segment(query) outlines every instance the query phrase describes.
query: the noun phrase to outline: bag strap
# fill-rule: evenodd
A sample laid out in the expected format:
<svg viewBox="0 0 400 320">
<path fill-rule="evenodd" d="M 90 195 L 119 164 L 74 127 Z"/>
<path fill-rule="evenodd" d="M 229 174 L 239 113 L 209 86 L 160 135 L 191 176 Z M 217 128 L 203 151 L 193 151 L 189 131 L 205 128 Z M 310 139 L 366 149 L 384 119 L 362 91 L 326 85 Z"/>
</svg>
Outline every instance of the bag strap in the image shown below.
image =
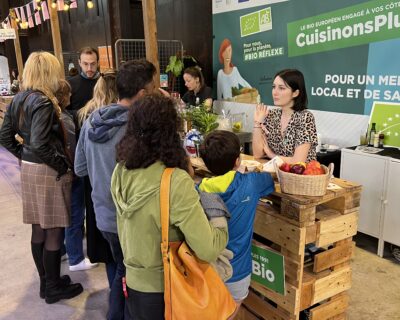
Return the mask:
<svg viewBox="0 0 400 320">
<path fill-rule="evenodd" d="M 169 207 L 170 189 L 171 175 L 175 168 L 166 168 L 162 174 L 160 190 L 161 231 L 162 240 L 161 245 L 162 258 L 164 270 L 164 291 L 165 313 L 165 320 L 172 320 L 172 306 L 171 302 L 172 298 L 170 273 L 169 256 Z"/>
<path fill-rule="evenodd" d="M 168 254 L 169 240 L 169 210 L 170 188 L 171 178 L 174 168 L 166 168 L 162 174 L 160 190 L 160 197 L 161 219 L 161 225 L 162 247 L 162 253 L 163 257 Z"/>
</svg>

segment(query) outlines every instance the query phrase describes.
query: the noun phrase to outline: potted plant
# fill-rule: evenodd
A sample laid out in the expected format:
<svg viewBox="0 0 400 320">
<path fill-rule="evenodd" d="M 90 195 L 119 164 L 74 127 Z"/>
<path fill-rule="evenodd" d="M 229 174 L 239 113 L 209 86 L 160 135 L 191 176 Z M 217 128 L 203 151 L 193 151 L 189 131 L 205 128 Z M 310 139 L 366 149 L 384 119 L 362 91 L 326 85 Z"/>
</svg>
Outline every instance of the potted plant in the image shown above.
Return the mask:
<svg viewBox="0 0 400 320">
<path fill-rule="evenodd" d="M 186 114 L 186 118 L 191 122 L 192 126 L 198 130 L 202 135 L 206 135 L 212 131 L 218 128 L 219 124 L 217 121 L 218 115 L 214 113 L 203 103 L 198 106 L 189 108 Z"/>
<path fill-rule="evenodd" d="M 170 75 L 171 83 L 170 90 L 172 93 L 175 89 L 175 87 L 176 79 L 181 75 L 184 68 L 184 64 L 183 60 L 185 59 L 189 59 L 193 61 L 195 63 L 197 63 L 196 59 L 189 55 L 181 54 L 183 53 L 179 52 L 175 55 L 173 55 L 169 57 L 169 62 L 166 68 L 165 72 L 169 72 L 171 76 Z"/>
</svg>

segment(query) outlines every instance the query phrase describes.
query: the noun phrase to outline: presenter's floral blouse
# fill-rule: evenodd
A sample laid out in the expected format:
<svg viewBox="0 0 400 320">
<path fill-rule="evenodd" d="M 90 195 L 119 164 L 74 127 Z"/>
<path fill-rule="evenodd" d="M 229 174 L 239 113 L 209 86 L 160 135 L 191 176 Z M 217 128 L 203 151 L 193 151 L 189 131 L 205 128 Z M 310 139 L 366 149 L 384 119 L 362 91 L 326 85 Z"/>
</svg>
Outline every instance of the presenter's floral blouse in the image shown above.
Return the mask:
<svg viewBox="0 0 400 320">
<path fill-rule="evenodd" d="M 286 157 L 293 157 L 295 150 L 295 148 L 303 144 L 308 143 L 311 145 L 306 161 L 316 160 L 316 147 L 318 144 L 316 127 L 313 114 L 309 110 L 296 111 L 293 113 L 286 129 L 282 136 L 281 131 L 281 121 L 282 109 L 279 108 L 270 110 L 262 125 L 262 129 L 267 138 L 268 145 L 275 154 Z"/>
</svg>

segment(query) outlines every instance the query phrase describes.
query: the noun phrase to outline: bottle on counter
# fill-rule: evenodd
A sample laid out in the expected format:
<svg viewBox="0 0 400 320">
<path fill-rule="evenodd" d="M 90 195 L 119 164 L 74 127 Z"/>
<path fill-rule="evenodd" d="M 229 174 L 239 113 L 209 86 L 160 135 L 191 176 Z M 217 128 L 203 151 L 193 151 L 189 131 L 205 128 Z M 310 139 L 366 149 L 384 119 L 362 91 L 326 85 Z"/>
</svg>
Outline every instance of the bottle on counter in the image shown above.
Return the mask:
<svg viewBox="0 0 400 320">
<path fill-rule="evenodd" d="M 384 142 L 384 133 L 380 132 L 379 133 L 379 148 L 383 148 Z"/>
<path fill-rule="evenodd" d="M 379 146 L 379 133 L 375 133 L 374 136 L 373 142 L 374 140 L 373 146 L 376 148 L 380 147 Z"/>
<path fill-rule="evenodd" d="M 372 123 L 372 124 L 369 134 L 368 140 L 368 144 L 369 146 L 373 146 L 374 144 L 374 137 L 376 133 L 376 123 Z"/>
</svg>

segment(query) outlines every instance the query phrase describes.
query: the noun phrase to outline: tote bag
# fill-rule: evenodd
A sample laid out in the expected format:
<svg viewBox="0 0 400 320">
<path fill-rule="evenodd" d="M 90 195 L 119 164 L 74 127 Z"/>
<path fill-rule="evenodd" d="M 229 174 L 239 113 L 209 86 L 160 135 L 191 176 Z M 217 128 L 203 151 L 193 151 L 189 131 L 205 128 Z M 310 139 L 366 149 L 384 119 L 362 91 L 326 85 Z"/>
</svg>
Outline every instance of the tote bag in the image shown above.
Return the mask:
<svg viewBox="0 0 400 320">
<path fill-rule="evenodd" d="M 161 248 L 164 268 L 164 286 L 165 320 L 201 320 L 205 319 L 210 320 L 226 320 L 235 312 L 236 304 L 225 285 L 211 265 L 197 258 L 195 254 L 184 241 L 180 242 L 169 242 L 169 210 L 170 184 L 173 168 L 167 168 L 163 173 L 161 181 L 160 195 L 162 238 Z"/>
</svg>

